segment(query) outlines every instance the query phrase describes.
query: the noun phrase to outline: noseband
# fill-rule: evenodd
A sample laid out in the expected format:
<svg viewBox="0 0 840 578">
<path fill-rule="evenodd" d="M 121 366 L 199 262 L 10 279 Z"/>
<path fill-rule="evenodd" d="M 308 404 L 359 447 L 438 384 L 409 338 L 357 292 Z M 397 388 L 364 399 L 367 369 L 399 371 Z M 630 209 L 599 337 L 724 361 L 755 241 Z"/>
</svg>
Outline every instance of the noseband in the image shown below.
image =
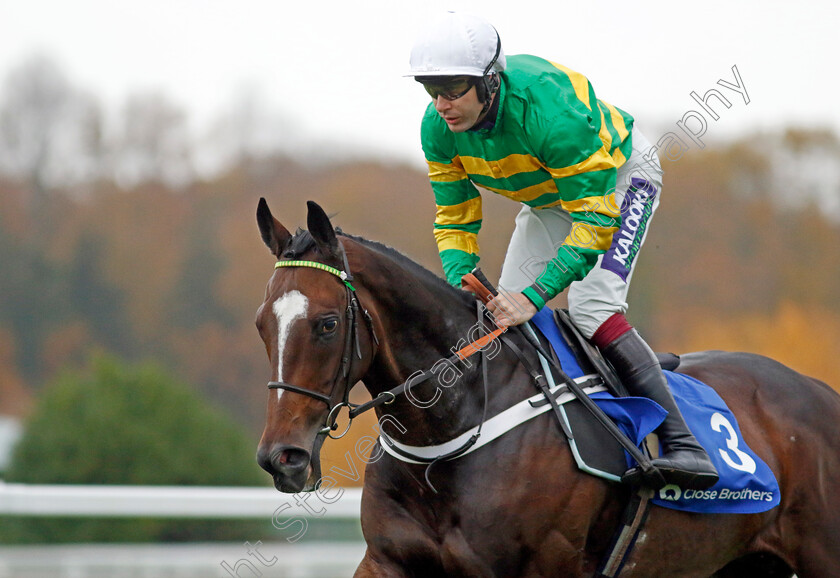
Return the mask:
<svg viewBox="0 0 840 578">
<path fill-rule="evenodd" d="M 349 265 L 342 246 L 341 251 L 344 261 L 343 271 L 319 262 L 298 260 L 280 261 L 276 262 L 275 269 L 286 267 L 307 267 L 325 271 L 339 278 L 346 288 L 346 329 L 341 364 L 333 381 L 332 391 L 329 396 L 314 391 L 281 381 L 268 381 L 268 388 L 284 390 L 310 397 L 326 404 L 329 410 L 324 427 L 319 431 L 319 435 L 328 435 L 335 439 L 343 437 L 349 430 L 352 420 L 352 416 L 344 432 L 337 436 L 333 436 L 332 432 L 338 429 L 337 418 L 342 407 L 351 407 L 349 400 L 350 390 L 354 384 L 350 383 L 353 354 L 361 361 L 362 356 L 358 332 L 358 318 L 360 310 L 365 317 L 372 338 L 374 350 L 371 357 L 375 356 L 378 342 L 369 313 L 361 307 L 355 288 L 350 282 L 353 278 L 349 271 Z M 343 398 L 341 402 L 333 403 L 337 387 L 343 378 L 344 384 Z"/>
</svg>

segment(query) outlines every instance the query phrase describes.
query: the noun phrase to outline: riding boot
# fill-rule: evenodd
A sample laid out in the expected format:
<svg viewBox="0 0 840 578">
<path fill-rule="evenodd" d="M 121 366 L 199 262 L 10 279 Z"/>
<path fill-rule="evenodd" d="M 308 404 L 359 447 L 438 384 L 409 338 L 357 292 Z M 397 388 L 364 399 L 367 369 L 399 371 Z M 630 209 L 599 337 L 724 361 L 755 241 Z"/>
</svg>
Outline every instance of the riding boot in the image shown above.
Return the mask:
<svg viewBox="0 0 840 578">
<path fill-rule="evenodd" d="M 662 406 L 668 413 L 663 423 L 656 429 L 662 448 L 661 456 L 651 461 L 662 473 L 667 483 L 678 485 L 684 489 L 706 489 L 718 481 L 718 473 L 706 452 L 690 431 L 673 397 L 655 354 L 635 329 L 630 329 L 601 350 L 603 356 L 612 364 L 629 393 L 633 395 L 648 398 Z M 637 482 L 641 476 L 640 468 L 633 468 L 623 475 L 622 481 Z"/>
</svg>

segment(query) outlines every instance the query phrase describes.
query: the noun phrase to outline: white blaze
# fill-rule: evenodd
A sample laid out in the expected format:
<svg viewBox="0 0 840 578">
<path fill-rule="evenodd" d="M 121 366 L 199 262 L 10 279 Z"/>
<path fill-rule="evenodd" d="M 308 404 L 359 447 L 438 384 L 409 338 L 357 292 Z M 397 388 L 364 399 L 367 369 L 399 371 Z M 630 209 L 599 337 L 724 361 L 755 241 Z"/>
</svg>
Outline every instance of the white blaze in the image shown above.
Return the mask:
<svg viewBox="0 0 840 578">
<path fill-rule="evenodd" d="M 308 305 L 308 299 L 298 291 L 294 290 L 285 294 L 273 303 L 272 309 L 278 322 L 278 338 L 277 369 L 278 381 L 283 381 L 283 360 L 286 341 L 292 324 L 295 320 L 306 316 Z M 278 388 L 277 393 L 279 399 L 284 390 Z"/>
</svg>

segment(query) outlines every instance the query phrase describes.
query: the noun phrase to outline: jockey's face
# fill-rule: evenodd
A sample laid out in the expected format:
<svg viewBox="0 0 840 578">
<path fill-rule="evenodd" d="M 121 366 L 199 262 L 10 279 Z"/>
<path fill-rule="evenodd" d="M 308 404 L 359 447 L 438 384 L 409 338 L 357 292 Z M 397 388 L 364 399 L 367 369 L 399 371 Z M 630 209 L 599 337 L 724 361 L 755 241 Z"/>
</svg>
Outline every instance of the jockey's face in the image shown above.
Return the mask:
<svg viewBox="0 0 840 578">
<path fill-rule="evenodd" d="M 472 86 L 465 94 L 453 100 L 448 99 L 442 95 L 437 96 L 434 100 L 434 106 L 440 116 L 444 119 L 447 124 L 448 128 L 454 132 L 463 132 L 468 130 L 476 124 L 482 115 L 483 103 L 479 102 L 475 86 Z"/>
</svg>

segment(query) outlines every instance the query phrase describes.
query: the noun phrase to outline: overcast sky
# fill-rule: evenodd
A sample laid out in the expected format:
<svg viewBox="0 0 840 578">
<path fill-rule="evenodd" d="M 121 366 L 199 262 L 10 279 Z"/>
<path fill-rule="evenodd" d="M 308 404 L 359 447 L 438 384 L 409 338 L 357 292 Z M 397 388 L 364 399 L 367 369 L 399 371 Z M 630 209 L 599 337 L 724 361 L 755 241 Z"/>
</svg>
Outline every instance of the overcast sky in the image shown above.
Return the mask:
<svg viewBox="0 0 840 578">
<path fill-rule="evenodd" d="M 632 113 L 653 140 L 675 127 L 686 112 L 701 109 L 689 94 L 715 88 L 730 97 L 731 109 L 712 104 L 721 118 L 709 122 L 705 142 L 792 124 L 830 127 L 840 133 L 840 119 L 837 40 L 840 11 L 836 2 L 815 0 L 795 2 L 742 0 L 685 2 L 647 0 L 632 2 L 566 2 L 559 0 L 534 2 L 426 0 L 414 2 L 391 0 L 341 1 L 235 0 L 0 0 L 0 80 L 35 52 L 54 58 L 75 85 L 94 92 L 110 110 L 118 110 L 129 93 L 161 91 L 187 110 L 196 131 L 249 92 L 297 128 L 297 139 L 339 141 L 347 150 L 369 150 L 375 154 L 423 164 L 418 139 L 420 117 L 428 99 L 421 87 L 402 75 L 407 71 L 409 51 L 419 25 L 447 8 L 483 14 L 498 28 L 506 54 L 532 53 L 557 61 L 590 77 L 598 96 Z M 732 68 L 736 66 L 750 100 L 715 83 L 719 80 L 736 83 Z"/>
</svg>

